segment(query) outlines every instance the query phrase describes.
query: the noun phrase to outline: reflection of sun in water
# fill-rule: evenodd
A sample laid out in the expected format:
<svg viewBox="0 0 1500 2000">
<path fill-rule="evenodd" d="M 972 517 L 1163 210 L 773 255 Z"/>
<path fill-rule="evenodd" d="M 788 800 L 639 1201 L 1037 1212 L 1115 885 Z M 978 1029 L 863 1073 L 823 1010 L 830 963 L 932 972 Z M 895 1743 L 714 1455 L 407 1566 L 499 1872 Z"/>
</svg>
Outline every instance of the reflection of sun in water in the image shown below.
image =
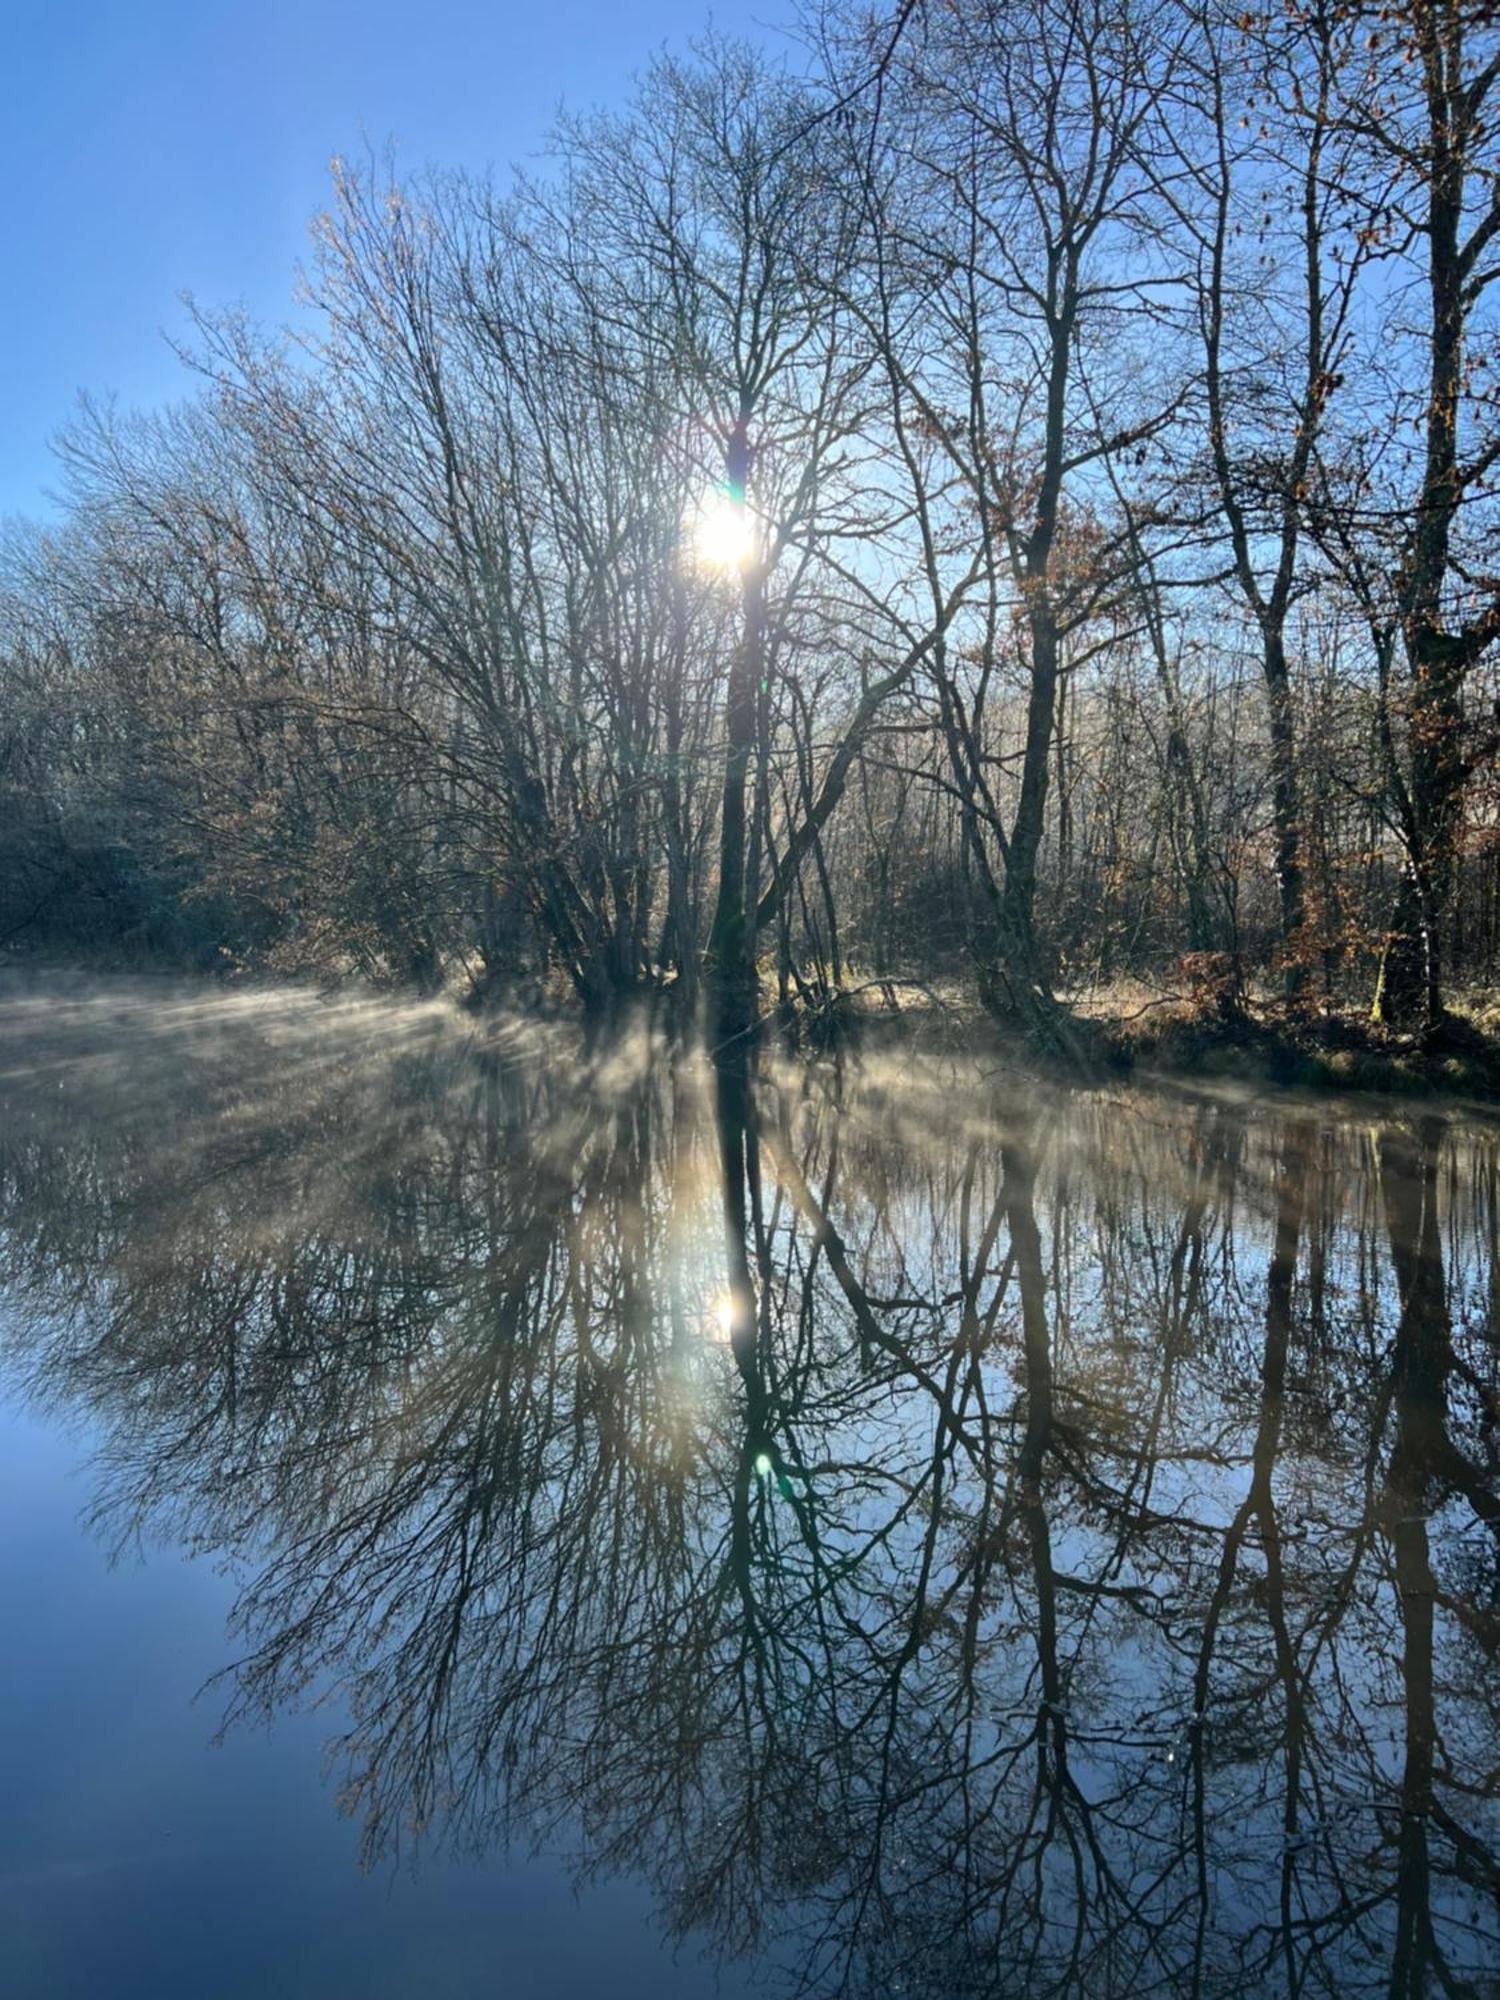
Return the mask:
<svg viewBox="0 0 1500 2000">
<path fill-rule="evenodd" d="M 742 500 L 738 501 L 726 490 L 720 489 L 687 519 L 687 532 L 695 561 L 701 569 L 727 574 L 743 571 L 754 557 L 756 550 L 755 525 Z"/>
</svg>

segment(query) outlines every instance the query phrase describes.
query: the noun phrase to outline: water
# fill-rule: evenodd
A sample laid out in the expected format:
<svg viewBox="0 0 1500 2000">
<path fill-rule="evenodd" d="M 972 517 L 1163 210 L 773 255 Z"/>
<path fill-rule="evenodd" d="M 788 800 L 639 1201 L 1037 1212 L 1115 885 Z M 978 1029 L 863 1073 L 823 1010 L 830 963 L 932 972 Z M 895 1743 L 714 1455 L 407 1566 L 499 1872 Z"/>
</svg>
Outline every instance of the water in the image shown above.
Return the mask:
<svg viewBox="0 0 1500 2000">
<path fill-rule="evenodd" d="M 713 1099 L 703 1067 L 638 1038 L 586 1061 L 564 1028 L 512 1023 L 483 1033 L 442 1008 L 172 992 L 128 984 L 0 994 L 0 1374 L 11 1414 L 2 1472 L 0 1773 L 11 1807 L 0 1851 L 8 1994 L 694 1994 L 775 1991 L 917 1996 L 1500 1992 L 1499 1148 L 1492 1125 L 1454 1110 L 1120 1086 L 1070 1092 L 1006 1068 L 909 1052 L 771 1072 L 756 1096 L 752 1341 L 736 1340 Z"/>
</svg>

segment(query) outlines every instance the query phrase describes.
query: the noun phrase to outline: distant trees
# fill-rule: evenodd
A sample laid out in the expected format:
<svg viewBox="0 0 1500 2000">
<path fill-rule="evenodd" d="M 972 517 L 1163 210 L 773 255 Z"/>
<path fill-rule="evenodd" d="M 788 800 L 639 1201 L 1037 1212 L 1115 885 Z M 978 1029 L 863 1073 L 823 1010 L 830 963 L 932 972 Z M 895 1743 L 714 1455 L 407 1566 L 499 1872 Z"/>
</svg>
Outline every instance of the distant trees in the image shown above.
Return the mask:
<svg viewBox="0 0 1500 2000">
<path fill-rule="evenodd" d="M 1500 273 L 1500 150 L 1491 109 L 1500 62 L 1492 10 L 1468 0 L 1406 0 L 1391 9 L 1354 8 L 1357 31 L 1328 114 L 1335 129 L 1356 142 L 1342 194 L 1374 247 L 1376 352 L 1359 388 L 1362 423 L 1345 431 L 1342 463 L 1329 462 L 1316 516 L 1342 578 L 1366 617 L 1378 678 L 1377 714 L 1388 813 L 1401 843 L 1401 878 L 1380 971 L 1375 1011 L 1396 1021 L 1433 1023 L 1443 1011 L 1448 922 L 1465 839 L 1464 806 L 1470 778 L 1495 752 L 1494 715 L 1473 713 L 1473 676 L 1500 627 L 1500 572 L 1495 561 L 1496 516 L 1489 489 L 1500 455 L 1493 282 Z"/>
<path fill-rule="evenodd" d="M 1066 681 L 1119 632 L 1118 603 L 1130 530 L 1094 504 L 1107 460 L 1140 459 L 1166 426 L 1181 389 L 1150 364 L 1146 350 L 1156 293 L 1172 281 L 1159 256 L 1158 213 L 1146 165 L 1156 142 L 1152 127 L 1177 56 L 1173 45 L 1120 6 L 1038 1 L 1019 10 L 980 5 L 924 16 L 899 49 L 887 98 L 884 207 L 877 232 L 878 338 L 890 383 L 893 438 L 910 485 L 938 625 L 946 571 L 969 564 L 963 613 L 933 652 L 933 686 L 972 877 L 989 907 L 991 946 L 980 954 L 981 991 L 1002 1007 L 1050 990 L 1048 955 L 1036 932 L 1038 876 Z M 1023 715 L 1009 773 L 987 737 L 996 694 L 1009 680 Z"/>
<path fill-rule="evenodd" d="M 58 528 L 11 537 L 0 599 L 0 937 L 434 984 L 459 972 L 487 991 L 557 979 L 599 1020 L 643 993 L 694 1007 L 706 973 L 715 1042 L 747 1042 L 764 974 L 787 1006 L 821 1006 L 849 975 L 971 977 L 990 1008 L 1056 1025 L 1054 992 L 1215 955 L 1239 983 L 1274 958 L 1293 999 L 1362 994 L 1398 1026 L 1433 1026 L 1452 982 L 1491 976 L 1500 910 L 1488 772 L 1493 760 L 1496 152 L 1488 118 L 1500 44 L 1483 11 L 1448 0 L 1230 13 L 1199 0 L 1146 9 L 1132 0 L 967 0 L 874 23 L 834 9 L 816 24 L 817 69 L 799 77 L 728 41 L 652 66 L 629 112 L 564 125 L 550 172 L 500 188 L 449 174 L 401 180 L 385 161 L 338 169 L 308 282 L 314 331 L 286 344 L 230 316 L 202 322 L 195 401 L 148 421 L 85 409 L 63 445 L 71 505 Z"/>
<path fill-rule="evenodd" d="M 1346 32 L 1336 8 L 1318 5 L 1308 10 L 1228 20 L 1207 12 L 1200 23 L 1199 122 L 1170 152 L 1170 179 L 1183 187 L 1180 210 L 1193 244 L 1196 317 L 1201 338 L 1208 495 L 1222 513 L 1231 576 L 1249 614 L 1265 687 L 1267 743 L 1283 977 L 1291 994 L 1300 991 L 1308 970 L 1306 841 L 1288 631 L 1296 604 L 1318 581 L 1307 564 L 1306 505 L 1325 412 L 1342 379 L 1355 285 L 1370 239 L 1347 225 L 1339 191 L 1347 172 L 1347 140 L 1329 116 Z"/>
</svg>

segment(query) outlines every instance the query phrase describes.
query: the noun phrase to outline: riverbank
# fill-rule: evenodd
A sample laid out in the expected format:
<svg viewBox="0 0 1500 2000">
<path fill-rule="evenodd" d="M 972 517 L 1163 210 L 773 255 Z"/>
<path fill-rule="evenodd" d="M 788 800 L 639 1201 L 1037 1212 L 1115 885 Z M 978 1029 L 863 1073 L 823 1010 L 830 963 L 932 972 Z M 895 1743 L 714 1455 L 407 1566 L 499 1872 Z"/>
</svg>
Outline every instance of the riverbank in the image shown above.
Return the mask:
<svg viewBox="0 0 1500 2000">
<path fill-rule="evenodd" d="M 1425 1037 L 1392 1033 L 1351 1011 L 1301 1012 L 1276 1004 L 1260 1003 L 1226 1018 L 1166 1010 L 1133 1020 L 1104 1020 L 1110 1056 L 1123 1067 L 1161 1073 L 1263 1081 L 1276 1085 L 1406 1095 L 1443 1095 L 1500 1102 L 1500 1036 L 1483 1016 L 1466 1011 L 1451 1012 L 1435 1032 Z"/>
<path fill-rule="evenodd" d="M 997 1024 L 959 982 L 937 983 L 863 980 L 780 1026 L 811 1054 L 844 1043 L 901 1043 L 947 1054 L 985 1049 L 1019 1065 L 1077 1073 L 1228 1081 L 1277 1087 L 1408 1096 L 1440 1096 L 1500 1104 L 1500 1000 L 1474 993 L 1460 998 L 1438 1032 L 1424 1039 L 1379 1028 L 1354 1006 L 1295 1009 L 1261 994 L 1226 1012 L 1183 995 L 1130 984 L 1060 996 L 1061 1034 L 1049 1049 L 1022 1028 Z M 411 993 L 381 992 L 356 979 L 268 981 L 135 967 L 127 971 L 0 952 L 0 991 L 79 997 L 113 980 L 148 1005 L 152 996 L 177 1008 L 190 998 L 296 993 L 370 1006 L 415 1000 Z M 568 995 L 560 990 L 539 996 L 528 1017 L 566 1023 L 576 1011 Z M 430 1016 L 447 1005 L 472 1007 L 472 998 L 457 984 L 415 1002 Z M 769 1040 L 778 1038 L 769 994 L 763 994 Z M 655 1018 L 647 1005 L 639 1019 Z"/>
<path fill-rule="evenodd" d="M 1118 1074 L 1225 1080 L 1272 1086 L 1410 1096 L 1444 1096 L 1500 1103 L 1500 1002 L 1472 995 L 1457 1003 L 1438 1031 L 1426 1037 L 1399 1034 L 1378 1026 L 1354 1006 L 1296 1009 L 1260 995 L 1227 1012 L 1198 1004 L 1191 997 L 1124 985 L 1101 992 L 1066 996 L 1061 1003 L 1068 1036 L 1084 1066 Z M 881 992 L 862 991 L 850 1007 L 862 1033 L 909 1034 L 949 1047 L 989 1040 L 1008 1055 L 1050 1066 L 1058 1057 L 1038 1048 L 1034 1037 L 996 1024 L 960 991 L 906 987 L 892 1010 Z"/>
</svg>

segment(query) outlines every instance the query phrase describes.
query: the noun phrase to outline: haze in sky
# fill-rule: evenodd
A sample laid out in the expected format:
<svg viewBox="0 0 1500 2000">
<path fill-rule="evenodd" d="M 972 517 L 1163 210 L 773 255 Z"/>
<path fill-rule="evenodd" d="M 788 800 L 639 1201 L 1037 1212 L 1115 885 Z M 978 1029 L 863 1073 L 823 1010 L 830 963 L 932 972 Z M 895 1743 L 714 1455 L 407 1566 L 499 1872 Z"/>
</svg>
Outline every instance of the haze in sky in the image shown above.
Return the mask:
<svg viewBox="0 0 1500 2000">
<path fill-rule="evenodd" d="M 433 0 L 415 9 L 392 0 L 146 0 L 139 5 L 20 0 L 0 41 L 4 115 L 0 122 L 0 175 L 10 197 L 5 222 L 8 310 L 0 316 L 0 515 L 42 513 L 59 475 L 48 442 L 69 416 L 80 389 L 146 407 L 182 394 L 187 379 L 168 342 L 188 331 L 183 292 L 211 306 L 242 302 L 254 316 L 274 323 L 291 315 L 296 261 L 306 253 L 308 221 L 326 200 L 330 156 L 393 140 L 404 165 L 504 166 L 540 151 L 557 107 L 619 101 L 654 48 L 681 44 L 706 26 L 705 0 L 545 0 L 545 4 Z M 791 16 L 786 0 L 762 0 L 718 13 L 717 26 L 736 33 L 771 34 Z"/>
</svg>

